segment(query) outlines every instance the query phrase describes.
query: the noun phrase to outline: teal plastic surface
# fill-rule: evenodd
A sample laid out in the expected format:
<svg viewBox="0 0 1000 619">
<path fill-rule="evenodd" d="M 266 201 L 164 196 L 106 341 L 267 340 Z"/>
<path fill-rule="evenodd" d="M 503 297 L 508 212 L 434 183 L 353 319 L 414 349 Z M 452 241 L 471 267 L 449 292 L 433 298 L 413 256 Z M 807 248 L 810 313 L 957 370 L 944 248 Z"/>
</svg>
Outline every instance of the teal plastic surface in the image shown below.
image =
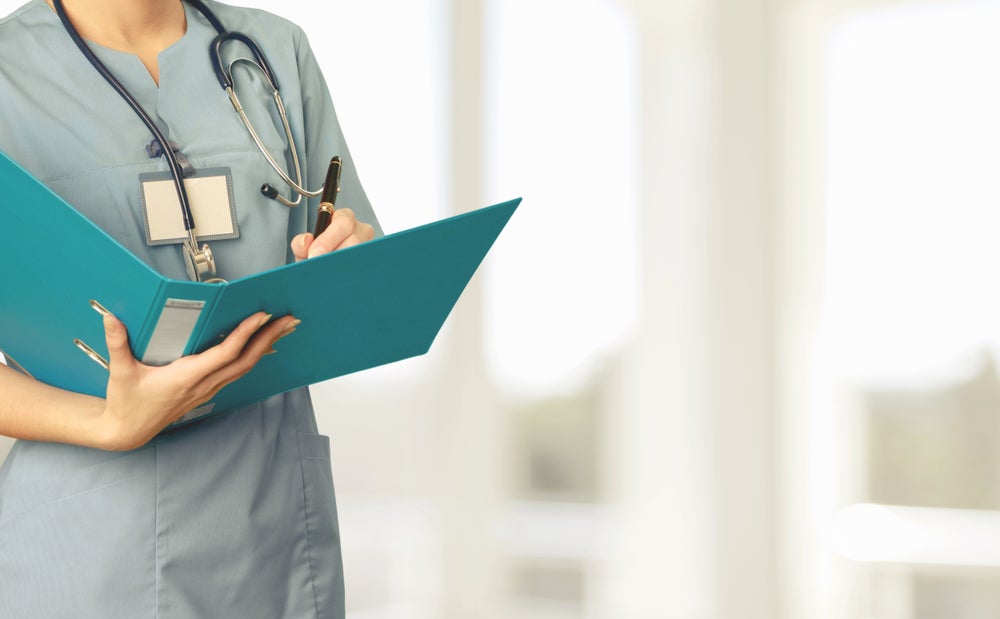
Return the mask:
<svg viewBox="0 0 1000 619">
<path fill-rule="evenodd" d="M 215 412 L 239 407 L 288 390 L 425 353 L 489 249 L 520 203 L 520 198 L 383 237 L 367 243 L 223 284 L 182 283 L 159 275 L 0 152 L 0 179 L 6 191 L 1 196 L 0 256 L 4 269 L 0 308 L 0 347 L 37 379 L 68 390 L 104 396 L 108 372 L 75 347 L 74 339 L 82 340 L 106 357 L 102 318 L 88 305 L 91 299 L 99 300 L 128 326 L 134 354 L 142 358 L 166 299 L 202 299 L 207 303 L 186 348 L 188 353 L 204 351 L 253 312 L 264 311 L 279 316 L 292 313 L 303 322 L 296 331 L 279 342 L 280 354 L 265 357 L 251 373 L 219 392 L 213 402 Z M 48 239 L 44 251 L 38 251 L 40 229 Z"/>
</svg>

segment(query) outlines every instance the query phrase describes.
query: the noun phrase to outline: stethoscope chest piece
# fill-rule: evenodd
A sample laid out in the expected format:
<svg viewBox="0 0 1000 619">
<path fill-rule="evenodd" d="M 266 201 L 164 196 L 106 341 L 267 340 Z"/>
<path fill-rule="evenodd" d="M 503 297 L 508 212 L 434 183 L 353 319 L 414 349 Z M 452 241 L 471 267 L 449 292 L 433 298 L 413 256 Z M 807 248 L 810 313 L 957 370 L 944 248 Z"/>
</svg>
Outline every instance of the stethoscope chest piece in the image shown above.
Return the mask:
<svg viewBox="0 0 1000 619">
<path fill-rule="evenodd" d="M 201 249 L 198 249 L 196 245 L 186 242 L 183 247 L 183 254 L 188 277 L 193 281 L 202 282 L 213 279 L 216 273 L 216 268 L 214 256 L 210 248 L 207 244 L 202 245 Z"/>
</svg>

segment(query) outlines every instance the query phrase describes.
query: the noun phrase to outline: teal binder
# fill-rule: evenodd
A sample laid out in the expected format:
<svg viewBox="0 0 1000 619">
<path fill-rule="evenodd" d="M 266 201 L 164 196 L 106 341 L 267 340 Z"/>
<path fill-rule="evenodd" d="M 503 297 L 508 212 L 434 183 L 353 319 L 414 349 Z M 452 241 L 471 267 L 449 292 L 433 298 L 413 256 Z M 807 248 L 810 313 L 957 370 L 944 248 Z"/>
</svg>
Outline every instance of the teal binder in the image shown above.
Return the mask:
<svg viewBox="0 0 1000 619">
<path fill-rule="evenodd" d="M 219 392 L 214 399 L 181 421 L 246 405 L 292 389 L 426 353 L 466 285 L 519 204 L 516 199 L 387 236 L 363 244 L 225 283 L 209 284 L 174 280 L 158 274 L 0 151 L 0 210 L 4 223 L 0 228 L 0 264 L 4 265 L 0 306 L 0 349 L 36 379 L 67 390 L 104 397 L 108 372 L 80 349 L 77 340 L 107 359 L 103 323 L 89 303 L 95 299 L 125 323 L 134 355 L 148 364 L 159 364 L 212 347 L 245 317 L 262 310 L 277 316 L 292 314 L 303 321 L 299 328 L 280 342 L 280 354 L 265 356 L 250 373 Z M 39 252 L 38 236 L 43 232 L 51 241 Z"/>
</svg>

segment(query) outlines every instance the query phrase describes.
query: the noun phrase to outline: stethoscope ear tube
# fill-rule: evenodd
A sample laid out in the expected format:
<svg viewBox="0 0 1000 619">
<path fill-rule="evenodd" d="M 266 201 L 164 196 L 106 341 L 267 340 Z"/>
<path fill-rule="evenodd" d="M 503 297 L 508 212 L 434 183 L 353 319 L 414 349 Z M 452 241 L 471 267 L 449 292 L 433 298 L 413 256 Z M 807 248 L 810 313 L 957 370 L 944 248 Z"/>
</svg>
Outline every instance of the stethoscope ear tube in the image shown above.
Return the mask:
<svg viewBox="0 0 1000 619">
<path fill-rule="evenodd" d="M 261 71 L 275 92 L 280 90 L 275 76 L 260 47 L 247 35 L 237 32 L 222 32 L 213 39 L 210 48 L 210 55 L 214 71 L 222 88 L 227 91 L 234 88 L 234 84 L 231 72 L 227 67 L 222 58 L 222 47 L 227 41 L 234 40 L 241 42 L 248 48 L 253 55 Z"/>
<path fill-rule="evenodd" d="M 288 146 L 296 179 L 294 180 L 284 171 L 271 154 L 259 136 L 244 109 L 233 87 L 227 87 L 226 92 L 234 109 L 239 116 L 253 141 L 271 167 L 281 178 L 298 195 L 293 203 L 279 194 L 268 183 L 261 187 L 261 193 L 266 196 L 277 200 L 289 207 L 293 207 L 299 204 L 302 196 L 315 197 L 321 195 L 322 189 L 314 191 L 308 189 L 302 185 L 302 173 L 294 138 L 279 90 L 273 90 L 273 99 L 280 118 Z M 253 65 L 253 61 L 245 58 L 237 58 L 230 66 L 243 62 Z"/>
</svg>

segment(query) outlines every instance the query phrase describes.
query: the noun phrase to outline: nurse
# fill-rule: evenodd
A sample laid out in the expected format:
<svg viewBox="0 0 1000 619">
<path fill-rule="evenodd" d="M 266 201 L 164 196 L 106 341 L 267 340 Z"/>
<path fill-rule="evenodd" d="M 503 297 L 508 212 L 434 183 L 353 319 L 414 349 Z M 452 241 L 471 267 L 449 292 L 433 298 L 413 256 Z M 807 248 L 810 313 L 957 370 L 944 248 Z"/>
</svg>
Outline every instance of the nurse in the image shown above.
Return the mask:
<svg viewBox="0 0 1000 619">
<path fill-rule="evenodd" d="M 112 317 L 103 319 L 112 366 L 105 400 L 49 387 L 0 364 L 0 434 L 18 438 L 0 473 L 0 617 L 153 618 L 239 617 L 243 618 L 344 617 L 343 580 L 328 438 L 318 433 L 308 391 L 303 388 L 171 430 L 167 426 L 249 371 L 269 351 L 281 355 L 281 339 L 298 325 L 294 316 L 273 317 L 251 314 L 218 346 L 163 367 L 146 367 L 130 354 L 125 326 Z M 207 52 L 216 32 L 206 15 L 182 0 L 63 0 L 66 15 L 92 51 L 144 109 L 195 170 L 226 169 L 240 237 L 212 242 L 220 277 L 230 280 L 369 240 L 382 232 L 360 185 L 320 70 L 300 28 L 266 12 L 204 2 L 228 30 L 244 32 L 261 46 L 279 82 L 307 188 L 321 185 L 332 154 L 345 160 L 335 222 L 317 239 L 307 232 L 314 223 L 316 198 L 292 210 L 258 191 L 262 183 L 286 187 L 253 142 L 216 79 Z M 146 244 L 139 175 L 168 170 L 162 153 L 149 152 L 150 131 L 78 50 L 49 1 L 33 0 L 0 21 L 0 148 L 152 267 L 171 278 L 187 279 L 179 246 Z M 277 161 L 291 161 L 280 120 L 276 125 L 262 76 L 237 64 L 237 91 L 265 147 Z M 246 51 L 224 48 L 227 63 Z M 0 197 L 0 210 L 31 206 L 4 204 Z M 40 230 L 39 251 L 49 242 Z"/>
</svg>

